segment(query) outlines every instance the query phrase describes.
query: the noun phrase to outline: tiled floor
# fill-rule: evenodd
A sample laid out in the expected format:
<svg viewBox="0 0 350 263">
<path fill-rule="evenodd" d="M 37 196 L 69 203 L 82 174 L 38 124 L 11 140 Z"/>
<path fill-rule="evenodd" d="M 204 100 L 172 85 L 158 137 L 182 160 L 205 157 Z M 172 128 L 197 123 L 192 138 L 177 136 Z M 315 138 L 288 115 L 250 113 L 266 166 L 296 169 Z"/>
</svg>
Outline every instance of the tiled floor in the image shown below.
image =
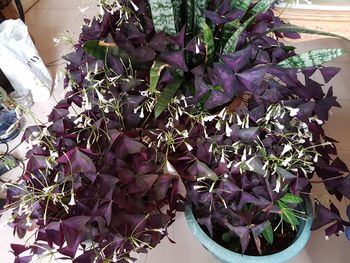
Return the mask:
<svg viewBox="0 0 350 263">
<path fill-rule="evenodd" d="M 68 30 L 78 35 L 83 15 L 81 13 L 79 8 L 87 7 L 97 1 L 91 0 L 40 0 L 27 14 L 27 24 L 37 47 L 45 63 L 50 63 L 57 60 L 72 48 L 63 46 L 55 47 L 52 39 Z M 141 256 L 139 263 L 176 263 L 180 262 L 189 263 L 212 263 L 216 262 L 193 236 L 187 226 L 183 216 L 179 215 L 175 224 L 171 227 L 170 237 L 177 242 L 174 246 L 166 239 L 155 249 L 146 256 Z M 342 71 L 332 82 L 336 94 L 344 108 L 333 110 L 333 117 L 327 125 L 327 130 L 331 136 L 340 141 L 339 148 L 339 153 L 350 167 L 350 142 L 349 138 L 350 128 L 350 55 L 346 55 L 331 64 L 342 67 Z M 343 236 L 326 241 L 323 237 L 323 231 L 312 232 L 312 237 L 305 249 L 289 263 L 344 263 L 349 262 L 349 248 L 350 244 Z M 13 263 L 13 255 L 9 252 L 11 243 L 17 240 L 12 235 L 11 229 L 1 226 L 0 231 L 0 263 Z M 325 39 L 304 43 L 298 43 L 299 50 L 311 49 L 323 47 L 350 47 L 345 41 Z M 32 111 L 44 121 L 51 108 L 55 103 L 55 99 L 51 98 L 48 102 L 35 104 Z M 58 81 L 54 93 L 57 98 L 62 93 L 62 82 Z M 54 76 L 62 65 L 48 67 Z M 85 15 L 89 17 L 96 12 L 97 8 L 90 8 Z M 63 61 L 59 61 L 54 64 L 59 64 Z"/>
</svg>

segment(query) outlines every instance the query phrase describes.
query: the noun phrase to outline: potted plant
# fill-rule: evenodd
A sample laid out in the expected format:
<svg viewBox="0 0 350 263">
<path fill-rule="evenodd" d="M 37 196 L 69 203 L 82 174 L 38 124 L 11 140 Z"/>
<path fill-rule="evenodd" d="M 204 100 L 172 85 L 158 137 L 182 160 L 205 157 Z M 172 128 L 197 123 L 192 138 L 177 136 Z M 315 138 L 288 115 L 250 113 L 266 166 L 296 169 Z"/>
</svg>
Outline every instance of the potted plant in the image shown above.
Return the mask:
<svg viewBox="0 0 350 263">
<path fill-rule="evenodd" d="M 340 70 L 321 65 L 345 53 L 343 49 L 325 49 L 299 54 L 281 41 L 284 37 L 297 38 L 301 32 L 335 36 L 329 33 L 313 31 L 286 24 L 272 12 L 273 0 L 252 1 L 161 1 L 127 0 L 122 1 L 101 1 L 101 14 L 91 20 L 86 20 L 74 52 L 65 56 L 67 61 L 65 85 L 67 95 L 53 108 L 48 124 L 28 128 L 23 139 L 29 142 L 28 163 L 20 184 L 9 185 L 7 209 L 13 209 L 12 226 L 20 238 L 34 222 L 37 226 L 34 242 L 28 246 L 12 245 L 17 262 L 27 262 L 35 257 L 58 257 L 76 262 L 129 262 L 135 260 L 132 252 L 145 252 L 158 244 L 167 234 L 167 228 L 174 220 L 176 211 L 185 211 L 190 226 L 203 244 L 222 262 L 240 261 L 280 262 L 293 256 L 301 250 L 307 241 L 313 218 L 313 230 L 332 223 L 326 230 L 326 236 L 337 234 L 350 224 L 341 218 L 338 210 L 332 202 L 329 207 L 316 199 L 314 215 L 311 203 L 312 183 L 323 183 L 326 190 L 340 200 L 350 196 L 346 164 L 336 157 L 335 141 L 325 134 L 323 126 L 331 106 L 339 106 L 331 88 L 324 94 L 323 85 L 310 78 L 317 70 L 328 83 Z"/>
</svg>

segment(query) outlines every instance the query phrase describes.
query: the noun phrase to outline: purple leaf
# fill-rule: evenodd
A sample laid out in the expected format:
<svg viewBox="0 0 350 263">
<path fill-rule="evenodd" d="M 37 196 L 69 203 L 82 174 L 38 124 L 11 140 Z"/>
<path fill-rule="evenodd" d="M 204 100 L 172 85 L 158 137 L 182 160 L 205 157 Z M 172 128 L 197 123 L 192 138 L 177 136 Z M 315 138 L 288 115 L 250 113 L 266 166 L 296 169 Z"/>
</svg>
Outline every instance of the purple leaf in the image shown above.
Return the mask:
<svg viewBox="0 0 350 263">
<path fill-rule="evenodd" d="M 235 72 L 239 72 L 242 68 L 246 66 L 250 59 L 250 57 L 252 52 L 252 48 L 253 47 L 249 46 L 246 48 L 231 54 L 227 54 L 223 55 L 220 57 L 221 59 L 224 63 L 227 66 Z"/>
<path fill-rule="evenodd" d="M 313 224 L 311 229 L 314 230 L 318 229 L 332 222 L 337 221 L 341 221 L 341 218 L 335 213 L 329 209 L 322 205 L 318 203 L 316 203 L 315 206 L 315 214 Z"/>
<path fill-rule="evenodd" d="M 172 52 L 165 52 L 160 54 L 159 57 L 162 60 L 167 63 L 171 66 L 177 69 L 180 69 L 186 72 L 188 71 L 188 68 L 185 61 L 184 52 L 182 51 L 174 51 Z"/>
<path fill-rule="evenodd" d="M 262 82 L 268 70 L 268 66 L 260 66 L 262 67 L 252 68 L 238 74 L 238 78 L 241 83 L 245 86 L 247 90 L 253 92 L 253 93 L 260 88 Z"/>
<path fill-rule="evenodd" d="M 340 72 L 341 69 L 340 68 L 332 67 L 327 67 L 319 69 L 324 79 L 325 83 L 327 83 Z"/>
<path fill-rule="evenodd" d="M 78 148 L 74 148 L 68 152 L 57 159 L 57 162 L 66 164 L 68 165 L 64 168 L 66 169 L 66 173 L 78 174 L 79 173 L 89 173 L 91 174 L 96 173 L 96 169 L 94 164 L 90 157 L 89 157 L 80 150 Z"/>
<path fill-rule="evenodd" d="M 210 236 L 213 237 L 213 229 L 211 217 L 209 216 L 210 217 L 203 218 L 199 218 L 198 217 L 197 222 L 200 224 L 205 226 L 209 232 Z"/>
</svg>

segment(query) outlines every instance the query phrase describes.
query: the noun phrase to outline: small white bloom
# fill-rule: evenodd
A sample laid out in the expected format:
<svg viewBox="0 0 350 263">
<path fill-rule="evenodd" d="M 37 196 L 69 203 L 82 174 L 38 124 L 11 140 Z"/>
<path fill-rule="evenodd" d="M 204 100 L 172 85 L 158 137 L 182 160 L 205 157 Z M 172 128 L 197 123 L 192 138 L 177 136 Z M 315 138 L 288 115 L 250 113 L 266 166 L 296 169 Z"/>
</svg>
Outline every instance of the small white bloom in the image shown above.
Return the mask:
<svg viewBox="0 0 350 263">
<path fill-rule="evenodd" d="M 227 113 L 226 112 L 226 108 L 223 108 L 219 114 L 217 115 L 221 118 L 224 119 Z"/>
<path fill-rule="evenodd" d="M 188 150 L 188 151 L 192 151 L 193 149 L 193 148 L 189 143 L 185 142 L 184 142 Z"/>
<path fill-rule="evenodd" d="M 205 122 L 211 121 L 217 117 L 217 115 L 207 115 L 209 116 L 205 116 L 203 119 L 204 123 Z"/>
<path fill-rule="evenodd" d="M 70 201 L 68 205 L 72 206 L 76 205 L 75 198 L 74 197 L 74 193 L 75 192 L 71 191 L 71 197 Z"/>
<path fill-rule="evenodd" d="M 130 1 L 130 2 L 136 12 L 137 11 L 139 10 L 138 6 L 134 3 L 132 2 L 134 1 Z"/>
<path fill-rule="evenodd" d="M 144 110 L 142 107 L 139 115 L 139 116 L 141 119 L 144 118 Z"/>
<path fill-rule="evenodd" d="M 215 127 L 218 131 L 221 130 L 221 121 L 218 121 L 215 126 Z"/>
<path fill-rule="evenodd" d="M 285 144 L 284 148 L 281 154 L 281 156 L 282 156 L 288 152 L 293 149 L 291 145 L 289 144 Z"/>
<path fill-rule="evenodd" d="M 226 130 L 225 128 L 226 136 L 229 137 L 230 137 L 232 133 L 232 129 L 230 128 L 228 123 L 226 123 Z"/>
<path fill-rule="evenodd" d="M 296 116 L 298 113 L 299 112 L 299 108 L 286 107 L 287 110 L 289 110 L 289 116 L 292 117 Z"/>
<path fill-rule="evenodd" d="M 224 149 L 222 149 L 221 157 L 220 162 L 221 163 L 225 163 L 225 156 Z"/>
<path fill-rule="evenodd" d="M 276 191 L 274 192 L 279 193 L 281 186 L 281 179 L 278 177 L 276 181 L 276 186 L 274 190 L 272 191 Z"/>
<path fill-rule="evenodd" d="M 208 151 L 211 153 L 213 149 L 213 142 L 210 146 Z"/>
</svg>

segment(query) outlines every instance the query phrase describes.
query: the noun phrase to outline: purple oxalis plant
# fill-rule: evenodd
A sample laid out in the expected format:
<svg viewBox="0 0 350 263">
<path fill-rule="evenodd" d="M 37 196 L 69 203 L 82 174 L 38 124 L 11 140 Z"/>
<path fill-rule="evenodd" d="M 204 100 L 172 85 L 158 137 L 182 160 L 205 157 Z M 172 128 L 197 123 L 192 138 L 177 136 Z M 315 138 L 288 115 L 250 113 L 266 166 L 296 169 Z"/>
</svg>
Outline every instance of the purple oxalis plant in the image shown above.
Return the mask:
<svg viewBox="0 0 350 263">
<path fill-rule="evenodd" d="M 233 3 L 229 1 L 164 1 L 165 5 L 157 5 L 157 1 L 127 0 L 101 4 L 102 13 L 91 20 L 86 20 L 74 52 L 66 56 L 65 98 L 58 102 L 49 116 L 49 125 L 29 127 L 22 138 L 32 146 L 27 155 L 28 161 L 25 173 L 18 184 L 9 186 L 7 208 L 13 210 L 12 224 L 15 233 L 22 239 L 35 222 L 35 241 L 29 246 L 11 245 L 17 262 L 29 262 L 33 257 L 50 256 L 77 262 L 129 262 L 134 260 L 132 252 L 143 253 L 157 245 L 167 234 L 167 229 L 174 221 L 176 212 L 184 210 L 185 205 L 191 206 L 200 224 L 212 235 L 217 225 L 239 240 L 240 252 L 244 253 L 252 240 L 261 254 L 261 239 L 272 243 L 272 226 L 275 219 L 282 220 L 296 229 L 304 216 L 301 211 L 290 212 L 301 205 L 305 196 L 316 196 L 314 221 L 313 230 L 327 225 L 326 236 L 336 235 L 349 225 L 332 202 L 321 202 L 312 191 L 312 183 L 323 183 L 327 192 L 339 200 L 350 197 L 350 179 L 348 167 L 336 156 L 335 140 L 326 135 L 323 126 L 332 107 L 339 107 L 332 87 L 324 94 L 324 87 L 340 70 L 320 65 L 344 53 L 339 49 L 312 51 L 297 55 L 292 47 L 281 43 L 282 37 L 299 38 L 298 31 L 308 31 L 286 24 L 274 14 L 272 8 L 274 1 L 261 1 L 256 4 Z M 324 82 L 320 83 L 311 78 L 317 71 L 323 76 Z M 158 15 L 171 11 L 176 17 Z M 334 36 L 328 33 L 309 31 L 308 32 Z"/>
</svg>

